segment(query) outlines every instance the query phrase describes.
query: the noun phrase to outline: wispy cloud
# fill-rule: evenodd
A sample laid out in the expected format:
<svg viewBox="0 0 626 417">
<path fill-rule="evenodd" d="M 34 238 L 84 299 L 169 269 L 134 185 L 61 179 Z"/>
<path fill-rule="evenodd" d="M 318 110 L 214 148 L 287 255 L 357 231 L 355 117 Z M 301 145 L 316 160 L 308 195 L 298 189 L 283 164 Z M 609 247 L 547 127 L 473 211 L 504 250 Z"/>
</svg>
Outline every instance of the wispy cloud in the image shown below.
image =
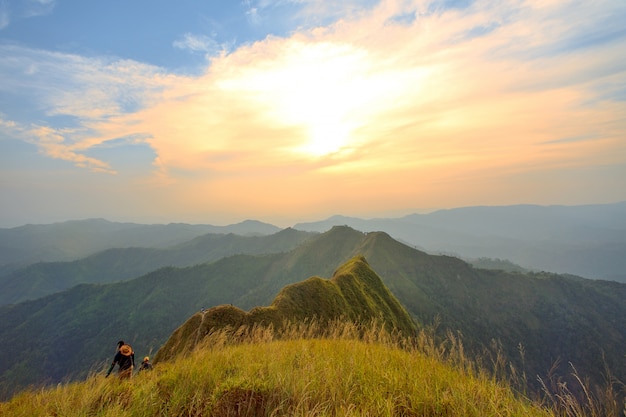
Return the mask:
<svg viewBox="0 0 626 417">
<path fill-rule="evenodd" d="M 34 17 L 39 16 L 46 15 L 52 12 L 56 5 L 56 0 L 25 0 L 22 5 L 23 9 L 23 13 L 24 17 Z"/>
<path fill-rule="evenodd" d="M 8 5 L 6 0 L 2 0 L 1 2 L 0 0 L 0 30 L 4 29 L 6 27 L 10 24 L 10 13 Z"/>
<path fill-rule="evenodd" d="M 50 157 L 73 162 L 76 166 L 100 172 L 115 173 L 109 164 L 85 155 L 91 148 L 108 141 L 119 139 L 118 135 L 106 136 L 107 132 L 115 131 L 114 120 L 124 114 L 132 113 L 143 107 L 157 95 L 162 88 L 159 72 L 156 68 L 132 61 L 103 58 L 87 58 L 74 55 L 23 48 L 15 45 L 0 45 L 0 51 L 7 59 L 0 61 L 0 72 L 3 80 L 0 84 L 0 90 L 14 101 L 16 114 L 5 115 L 2 127 L 7 138 L 12 137 L 37 145 L 41 152 Z M 28 119 L 36 118 L 41 121 L 22 120 L 19 108 L 26 108 Z"/>
<path fill-rule="evenodd" d="M 225 47 L 217 42 L 215 39 L 206 35 L 196 35 L 189 33 L 185 33 L 182 38 L 173 42 L 173 46 L 176 48 L 193 52 L 201 52 L 210 55 L 215 55 L 223 51 Z"/>
<path fill-rule="evenodd" d="M 56 5 L 56 0 L 27 0 L 11 3 L 7 0 L 0 0 L 0 31 L 10 25 L 12 19 L 21 19 L 47 15 L 53 12 Z"/>
<path fill-rule="evenodd" d="M 254 25 L 260 25 L 264 23 L 270 25 L 279 20 L 287 19 L 292 23 L 292 28 L 309 28 L 318 25 L 324 25 L 340 19 L 350 18 L 374 6 L 378 2 L 374 0 L 349 0 L 338 2 L 331 2 L 323 0 L 244 0 L 242 4 L 249 22 Z"/>
<path fill-rule="evenodd" d="M 37 125 L 32 125 L 26 126 L 0 117 L 0 129 L 6 136 L 36 145 L 42 153 L 51 158 L 67 161 L 72 163 L 79 168 L 85 168 L 95 172 L 115 174 L 115 172 L 108 163 L 83 154 L 77 142 L 67 139 L 77 136 L 78 132 L 73 129 L 56 129 L 49 126 Z"/>
</svg>

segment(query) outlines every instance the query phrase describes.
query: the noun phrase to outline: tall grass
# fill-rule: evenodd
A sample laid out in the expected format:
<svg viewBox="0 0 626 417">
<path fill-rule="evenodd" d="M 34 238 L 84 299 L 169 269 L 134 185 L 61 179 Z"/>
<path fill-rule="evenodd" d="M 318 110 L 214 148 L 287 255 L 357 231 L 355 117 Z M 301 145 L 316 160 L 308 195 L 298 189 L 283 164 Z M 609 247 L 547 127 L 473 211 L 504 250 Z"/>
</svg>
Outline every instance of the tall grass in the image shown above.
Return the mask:
<svg viewBox="0 0 626 417">
<path fill-rule="evenodd" d="M 588 382 L 579 374 L 574 365 L 570 363 L 574 385 L 570 386 L 560 378 L 554 377 L 550 372 L 545 379 L 538 378 L 542 388 L 543 396 L 542 401 L 560 415 L 571 417 L 613 417 L 626 416 L 626 402 L 623 396 L 616 393 L 625 391 L 624 383 L 613 378 L 608 370 L 605 370 L 606 381 L 604 386 L 593 389 Z"/>
<path fill-rule="evenodd" d="M 375 322 L 361 325 L 339 321 L 323 324 L 314 321 L 305 323 L 290 323 L 280 329 L 259 326 L 225 329 L 211 333 L 196 350 L 173 361 L 159 363 L 153 371 L 139 373 L 129 382 L 93 374 L 85 382 L 69 384 L 34 392 L 25 392 L 0 405 L 0 416 L 134 416 L 138 417 L 157 416 L 387 416 L 392 417 L 433 416 L 540 416 L 571 415 L 553 413 L 542 405 L 516 395 L 508 385 L 498 381 L 492 373 L 484 372 L 465 357 L 461 341 L 456 336 L 445 343 L 436 343 L 432 335 L 423 330 L 415 340 L 404 338 Z"/>
</svg>

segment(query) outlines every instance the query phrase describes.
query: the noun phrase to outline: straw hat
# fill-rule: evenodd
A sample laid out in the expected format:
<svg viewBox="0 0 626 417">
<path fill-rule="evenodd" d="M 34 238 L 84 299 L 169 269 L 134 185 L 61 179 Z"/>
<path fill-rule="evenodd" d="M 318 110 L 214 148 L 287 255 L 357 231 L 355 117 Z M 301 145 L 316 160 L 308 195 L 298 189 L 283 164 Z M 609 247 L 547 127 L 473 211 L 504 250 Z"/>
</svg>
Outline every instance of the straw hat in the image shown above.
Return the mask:
<svg viewBox="0 0 626 417">
<path fill-rule="evenodd" d="M 121 346 L 119 351 L 120 351 L 121 354 L 125 356 L 130 356 L 133 352 L 131 346 L 124 344 L 126 345 Z"/>
</svg>

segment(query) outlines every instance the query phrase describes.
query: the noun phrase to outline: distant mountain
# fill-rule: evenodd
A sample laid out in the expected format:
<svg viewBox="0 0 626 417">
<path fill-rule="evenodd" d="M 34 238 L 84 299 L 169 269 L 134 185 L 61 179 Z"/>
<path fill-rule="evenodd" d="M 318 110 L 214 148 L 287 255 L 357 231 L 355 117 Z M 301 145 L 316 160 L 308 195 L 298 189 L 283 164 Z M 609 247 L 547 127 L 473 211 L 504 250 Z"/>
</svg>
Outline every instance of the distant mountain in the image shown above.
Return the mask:
<svg viewBox="0 0 626 417">
<path fill-rule="evenodd" d="M 330 280 L 315 277 L 284 287 L 268 307 L 257 307 L 247 312 L 231 305 L 222 305 L 195 314 L 174 332 L 165 344 L 156 354 L 154 363 L 189 353 L 213 331 L 229 327 L 235 330 L 243 326 L 252 327 L 256 325 L 270 326 L 277 331 L 287 323 L 309 322 L 316 321 L 322 325 L 334 320 L 344 320 L 357 323 L 375 320 L 387 326 L 389 331 L 398 330 L 408 337 L 415 336 L 416 326 L 409 314 L 385 286 L 380 278 L 369 266 L 363 257 L 355 257 L 339 268 Z"/>
<path fill-rule="evenodd" d="M 29 384 L 51 383 L 84 376 L 90 371 L 102 369 L 111 359 L 115 342 L 121 338 L 132 343 L 138 355 L 155 353 L 181 323 L 202 309 L 229 303 L 243 310 L 269 304 L 282 287 L 312 276 L 329 276 L 341 265 L 355 256 L 362 255 L 387 287 L 421 326 L 438 323 L 442 335 L 448 330 L 462 333 L 468 354 L 481 354 L 492 346 L 494 340 L 499 341 L 502 352 L 519 370 L 524 369 L 531 384 L 537 374 L 545 375 L 556 361 L 562 364 L 554 368 L 558 374 L 568 376 L 567 362 L 573 362 L 580 374 L 597 383 L 602 382 L 605 363 L 617 379 L 626 380 L 626 364 L 623 360 L 623 348 L 626 344 L 626 285 L 615 282 L 598 281 L 547 273 L 515 273 L 478 269 L 455 257 L 430 255 L 401 243 L 382 232 L 363 233 L 347 227 L 335 227 L 327 232 L 311 237 L 289 252 L 261 256 L 237 255 L 206 264 L 182 268 L 166 267 L 129 281 L 104 285 L 79 285 L 69 290 L 39 299 L 0 308 L 0 393 L 6 396 Z M 525 353 L 523 362 L 518 352 L 521 344 Z"/>
<path fill-rule="evenodd" d="M 440 253 L 451 254 L 465 259 L 482 258 L 506 259 L 531 270 L 573 274 L 590 278 L 626 282 L 626 202 L 612 204 L 575 206 L 547 206 L 525 205 L 493 207 L 470 207 L 438 211 L 428 214 L 414 214 L 394 219 L 363 219 L 335 216 L 324 221 L 295 224 L 294 229 L 323 232 L 336 225 L 346 225 L 364 232 L 385 231 L 396 239 L 434 254 Z"/>
<path fill-rule="evenodd" d="M 165 266 L 183 267 L 214 261 L 224 257 L 236 254 L 262 254 L 286 252 L 294 248 L 314 234 L 289 228 L 270 235 L 243 236 L 231 233 L 227 234 L 206 234 L 186 242 L 165 249 L 155 248 L 137 248 L 109 249 L 76 261 L 68 262 L 43 262 L 27 266 L 0 277 L 0 305 L 10 304 L 41 297 L 84 283 L 110 283 L 132 279 Z"/>
<path fill-rule="evenodd" d="M 21 266 L 39 262 L 67 261 L 76 260 L 107 249 L 133 247 L 156 248 L 164 248 L 188 241 L 196 237 L 209 233 L 249 235 L 266 235 L 275 233 L 282 230 L 275 226 L 251 220 L 228 226 L 196 225 L 173 223 L 165 225 L 156 224 L 150 225 L 131 223 L 118 223 L 100 219 L 91 219 L 42 225 L 27 225 L 8 229 L 4 228 L 0 229 L 0 266 L 14 265 Z"/>
</svg>

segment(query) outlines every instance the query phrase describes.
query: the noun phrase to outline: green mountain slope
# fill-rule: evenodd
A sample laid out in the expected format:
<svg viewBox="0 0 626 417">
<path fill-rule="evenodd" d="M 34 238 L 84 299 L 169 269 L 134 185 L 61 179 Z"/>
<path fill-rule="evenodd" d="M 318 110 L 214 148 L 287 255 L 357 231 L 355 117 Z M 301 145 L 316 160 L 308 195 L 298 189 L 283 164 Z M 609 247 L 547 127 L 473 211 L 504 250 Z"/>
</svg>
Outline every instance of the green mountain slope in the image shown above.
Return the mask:
<svg viewBox="0 0 626 417">
<path fill-rule="evenodd" d="M 276 254 L 263 256 L 237 255 L 222 259 L 214 263 L 182 268 L 165 267 L 134 280 L 105 285 L 83 284 L 66 291 L 38 299 L 0 308 L 0 347 L 6 355 L 0 356 L 0 396 L 4 397 L 30 384 L 55 383 L 68 378 L 82 378 L 91 370 L 99 368 L 111 360 L 115 342 L 121 338 L 131 343 L 139 355 L 155 353 L 179 324 L 202 307 L 230 303 L 237 304 L 238 299 L 257 288 L 264 277 L 268 276 L 277 260 L 287 255 Z M 292 277 L 293 283 L 304 277 Z"/>
<path fill-rule="evenodd" d="M 332 321 L 343 320 L 357 323 L 376 320 L 387 326 L 390 331 L 396 329 L 408 337 L 414 335 L 416 327 L 408 313 L 385 286 L 380 278 L 369 266 L 363 257 L 355 257 L 337 269 L 329 281 L 316 276 L 298 283 L 288 285 L 280 291 L 269 307 L 255 307 L 249 313 L 231 305 L 222 305 L 195 314 L 176 330 L 156 355 L 155 362 L 171 359 L 180 354 L 189 353 L 212 332 L 228 327 L 235 329 L 245 326 L 271 326 L 278 331 L 287 323 L 310 322 L 328 323 Z"/>
<path fill-rule="evenodd" d="M 179 325 L 203 307 L 231 304 L 245 310 L 271 303 L 274 296 L 285 286 L 312 276 L 331 276 L 334 270 L 354 256 L 363 255 L 388 288 L 419 323 L 427 324 L 439 319 L 441 332 L 449 329 L 463 333 L 468 349 L 478 352 L 491 345 L 493 339 L 500 340 L 504 352 L 513 360 L 519 358 L 518 347 L 521 342 L 525 351 L 524 369 L 531 383 L 537 374 L 545 375 L 556 359 L 565 364 L 571 361 L 581 374 L 600 382 L 604 358 L 614 375 L 626 381 L 623 345 L 626 346 L 626 285 L 613 282 L 584 280 L 549 274 L 519 274 L 475 269 L 461 260 L 446 256 L 432 256 L 397 242 L 384 233 L 362 233 L 346 227 L 337 227 L 313 237 L 288 253 L 259 256 L 239 255 L 225 258 L 213 263 L 183 268 L 165 268 L 126 282 L 107 285 L 83 285 L 38 300 L 0 308 L 0 352 L 0 386 L 5 396 L 28 384 L 59 381 L 66 377 L 82 377 L 91 369 L 100 369 L 111 359 L 115 342 L 121 338 L 132 343 L 139 355 L 156 352 Z M 569 369 L 560 368 L 560 374 L 569 374 Z"/>
<path fill-rule="evenodd" d="M 15 303 L 44 296 L 67 289 L 82 283 L 110 283 L 132 279 L 165 266 L 189 266 L 213 261 L 235 254 L 257 254 L 287 252 L 315 234 L 291 229 L 285 229 L 272 235 L 262 236 L 245 236 L 233 234 L 206 234 L 166 249 L 132 247 L 120 249 L 110 249 L 76 261 L 37 263 L 0 277 L 0 305 Z"/>
<path fill-rule="evenodd" d="M 536 375 L 546 375 L 556 362 L 561 362 L 554 370 L 560 375 L 570 375 L 569 362 L 573 363 L 581 373 L 599 384 L 604 380 L 605 363 L 620 380 L 626 380 L 626 364 L 623 359 L 626 336 L 626 284 L 609 281 L 597 281 L 546 273 L 524 274 L 476 269 L 456 258 L 445 256 L 430 256 L 397 242 L 384 233 L 369 233 L 360 250 L 372 267 L 383 279 L 385 283 L 418 322 L 431 324 L 436 317 L 443 332 L 447 329 L 461 332 L 468 347 L 478 354 L 494 340 L 501 342 L 501 349 L 519 370 L 524 369 L 529 377 L 529 383 L 536 383 Z M 522 361 L 519 352 L 520 343 L 526 353 Z"/>
</svg>

